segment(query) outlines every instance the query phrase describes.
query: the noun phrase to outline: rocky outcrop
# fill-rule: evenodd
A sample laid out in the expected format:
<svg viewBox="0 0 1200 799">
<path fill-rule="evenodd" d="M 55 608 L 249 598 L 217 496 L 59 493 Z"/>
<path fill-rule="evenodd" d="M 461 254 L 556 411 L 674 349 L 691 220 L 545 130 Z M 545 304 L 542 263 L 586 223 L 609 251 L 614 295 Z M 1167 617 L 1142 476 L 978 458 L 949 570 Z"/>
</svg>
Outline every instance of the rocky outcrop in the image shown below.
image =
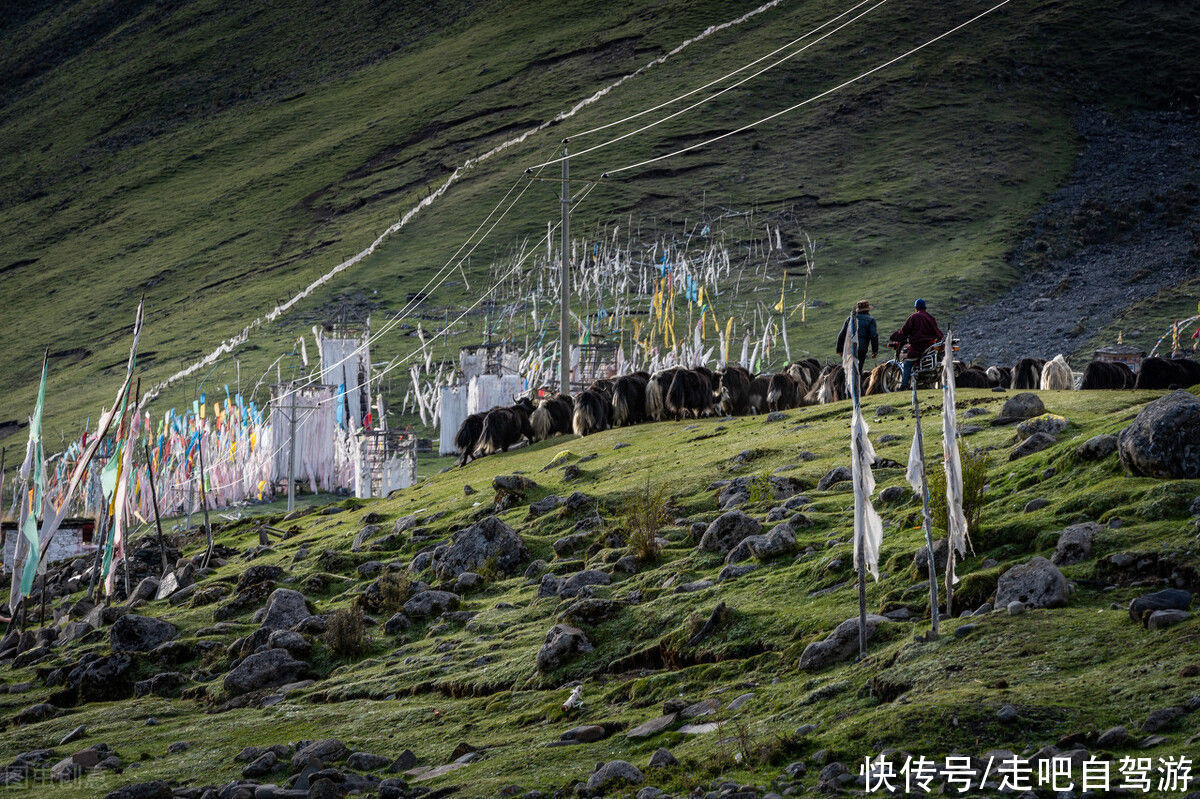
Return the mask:
<svg viewBox="0 0 1200 799">
<path fill-rule="evenodd" d="M 1200 478 L 1200 398 L 1186 391 L 1178 390 L 1146 405 L 1129 426 L 1118 435 L 1118 448 L 1123 465 L 1133 474 L 1155 478 L 1190 479 Z"/>
</svg>

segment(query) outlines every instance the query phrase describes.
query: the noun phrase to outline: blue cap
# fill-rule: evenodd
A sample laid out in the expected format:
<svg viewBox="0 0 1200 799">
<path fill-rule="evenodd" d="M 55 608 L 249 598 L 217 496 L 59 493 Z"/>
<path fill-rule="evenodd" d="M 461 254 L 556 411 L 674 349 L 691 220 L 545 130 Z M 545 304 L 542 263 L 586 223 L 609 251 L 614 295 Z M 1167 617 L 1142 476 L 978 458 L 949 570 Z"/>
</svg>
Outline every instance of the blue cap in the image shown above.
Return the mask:
<svg viewBox="0 0 1200 799">
<path fill-rule="evenodd" d="M 922 299 L 917 299 L 914 305 L 915 309 L 922 310 L 926 307 L 926 302 Z"/>
</svg>

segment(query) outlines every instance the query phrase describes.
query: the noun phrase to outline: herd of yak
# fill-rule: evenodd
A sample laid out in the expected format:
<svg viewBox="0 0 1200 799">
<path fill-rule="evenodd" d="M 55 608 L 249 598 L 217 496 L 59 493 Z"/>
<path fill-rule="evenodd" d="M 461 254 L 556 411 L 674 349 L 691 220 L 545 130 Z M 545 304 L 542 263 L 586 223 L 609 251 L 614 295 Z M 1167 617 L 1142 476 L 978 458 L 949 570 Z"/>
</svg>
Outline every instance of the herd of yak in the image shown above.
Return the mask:
<svg viewBox="0 0 1200 799">
<path fill-rule="evenodd" d="M 573 397 L 563 392 L 536 402 L 524 396 L 513 405 L 467 416 L 454 439 L 460 466 L 472 459 L 508 449 L 523 441 L 538 442 L 559 434 L 587 435 L 610 428 L 646 422 L 720 415 L 755 414 L 848 399 L 842 363 L 823 365 L 812 357 L 791 364 L 783 373 L 755 375 L 736 363 L 715 372 L 704 367 L 674 367 L 652 374 L 642 371 L 609 379 L 599 379 Z M 1163 389 L 1200 384 L 1200 363 L 1186 358 L 1144 358 L 1136 373 L 1123 363 L 1092 360 L 1081 374 L 1073 372 L 1061 354 L 1050 360 L 1021 358 L 1011 368 L 955 363 L 956 387 L 1059 390 L 1086 389 Z M 893 366 L 883 362 L 864 377 L 866 395 L 887 393 L 885 371 Z"/>
</svg>

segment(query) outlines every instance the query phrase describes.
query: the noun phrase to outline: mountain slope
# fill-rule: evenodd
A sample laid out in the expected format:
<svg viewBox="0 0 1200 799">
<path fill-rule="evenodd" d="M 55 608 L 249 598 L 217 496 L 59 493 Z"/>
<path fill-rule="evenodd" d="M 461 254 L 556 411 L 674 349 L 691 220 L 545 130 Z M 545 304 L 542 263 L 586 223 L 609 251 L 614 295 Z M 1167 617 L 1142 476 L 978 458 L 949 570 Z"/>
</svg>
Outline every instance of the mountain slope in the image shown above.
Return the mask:
<svg viewBox="0 0 1200 799">
<path fill-rule="evenodd" d="M 162 6 L 92 2 L 26 5 L 0 29 L 5 80 L 0 99 L 0 268 L 13 334 L 0 359 L 0 423 L 15 431 L 32 404 L 37 356 L 47 344 L 52 354 L 48 424 L 70 436 L 111 391 L 103 377 L 120 364 L 137 295 L 146 292 L 149 312 L 141 362 L 145 386 L 176 371 L 366 244 L 468 159 L 552 117 L 716 22 L 732 19 L 756 7 L 744 2 L 671 3 L 629 8 L 596 3 L 434 4 L 404 15 L 370 3 L 328 5 L 293 2 L 238 7 L 197 0 Z M 996 293 L 1017 276 L 1003 259 L 1044 197 L 1068 174 L 1077 144 L 1070 126 L 1079 102 L 1158 108 L 1192 107 L 1197 64 L 1179 57 L 1200 26 L 1189 3 L 1112 1 L 1012 4 L 962 33 L 799 113 L 597 189 L 577 214 L 576 231 L 619 219 L 655 220 L 661 229 L 713 207 L 782 209 L 786 248 L 796 253 L 803 229 L 823 246 L 815 296 L 839 309 L 866 292 L 898 322 L 916 290 L 947 308 Z M 576 116 L 471 169 L 440 199 L 363 263 L 337 278 L 235 354 L 162 396 L 163 408 L 223 383 L 252 382 L 343 294 L 363 294 L 379 313 L 398 306 L 457 248 L 525 167 L 551 151 L 560 136 L 660 102 L 760 56 L 845 9 L 825 1 L 776 6 L 731 29 L 720 31 L 622 85 Z M 701 109 L 573 165 L 581 178 L 725 130 L 835 84 L 945 30 L 950 24 L 940 3 L 893 0 L 788 64 Z M 535 185 L 473 261 L 477 278 L 489 251 L 540 231 L 558 212 L 552 191 Z M 829 308 L 790 334 L 796 347 L 825 353 L 841 312 Z M 463 285 L 445 285 L 429 302 L 440 307 L 476 298 Z M 410 342 L 394 337 L 376 347 L 382 358 L 406 351 Z"/>
</svg>

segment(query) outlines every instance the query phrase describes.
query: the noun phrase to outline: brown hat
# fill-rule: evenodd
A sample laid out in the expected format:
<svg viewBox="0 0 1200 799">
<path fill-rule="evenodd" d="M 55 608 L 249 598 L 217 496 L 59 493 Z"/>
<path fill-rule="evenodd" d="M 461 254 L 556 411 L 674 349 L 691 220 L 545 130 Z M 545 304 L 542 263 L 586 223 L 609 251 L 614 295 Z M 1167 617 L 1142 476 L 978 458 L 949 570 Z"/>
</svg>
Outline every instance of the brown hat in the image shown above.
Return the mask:
<svg viewBox="0 0 1200 799">
<path fill-rule="evenodd" d="M 869 301 L 864 299 L 858 301 L 856 309 L 858 311 L 870 311 L 872 307 Z"/>
</svg>

